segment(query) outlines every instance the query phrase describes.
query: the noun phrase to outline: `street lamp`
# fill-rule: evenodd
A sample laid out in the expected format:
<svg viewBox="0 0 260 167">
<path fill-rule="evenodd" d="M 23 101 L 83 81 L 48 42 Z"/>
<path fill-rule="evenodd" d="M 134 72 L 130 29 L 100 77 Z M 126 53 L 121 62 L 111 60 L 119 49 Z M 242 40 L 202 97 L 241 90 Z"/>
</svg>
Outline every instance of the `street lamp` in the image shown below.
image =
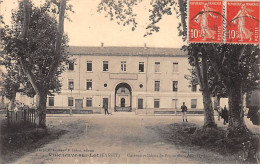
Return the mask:
<svg viewBox="0 0 260 167">
<path fill-rule="evenodd" d="M 74 85 L 75 84 L 71 83 L 69 84 L 69 88 L 71 92 L 71 100 L 72 98 L 72 90 L 74 89 Z M 70 115 L 72 115 L 72 110 L 73 102 L 71 106 L 70 104 Z"/>
</svg>

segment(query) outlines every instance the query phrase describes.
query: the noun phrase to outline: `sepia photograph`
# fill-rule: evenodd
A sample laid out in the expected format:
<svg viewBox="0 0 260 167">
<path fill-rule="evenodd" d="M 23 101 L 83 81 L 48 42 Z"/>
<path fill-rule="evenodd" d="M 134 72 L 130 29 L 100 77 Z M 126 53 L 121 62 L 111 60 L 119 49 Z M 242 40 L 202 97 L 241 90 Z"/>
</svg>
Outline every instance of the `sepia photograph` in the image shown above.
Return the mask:
<svg viewBox="0 0 260 167">
<path fill-rule="evenodd" d="M 0 0 L 0 164 L 129 164 L 260 164 L 260 58 L 260 30 L 260 0 L 255 0 Z"/>
</svg>

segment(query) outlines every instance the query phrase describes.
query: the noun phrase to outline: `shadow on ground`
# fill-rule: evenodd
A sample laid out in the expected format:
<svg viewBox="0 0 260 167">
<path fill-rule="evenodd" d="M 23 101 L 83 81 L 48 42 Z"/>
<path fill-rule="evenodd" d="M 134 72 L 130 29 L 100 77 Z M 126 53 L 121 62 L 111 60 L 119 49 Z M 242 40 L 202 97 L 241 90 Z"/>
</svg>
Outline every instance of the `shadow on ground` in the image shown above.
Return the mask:
<svg viewBox="0 0 260 167">
<path fill-rule="evenodd" d="M 225 128 L 221 128 L 219 127 L 206 130 L 206 131 L 197 125 L 192 123 L 175 123 L 173 124 L 162 125 L 146 127 L 146 128 L 151 129 L 157 132 L 162 138 L 165 142 L 176 146 L 177 150 L 178 149 L 190 150 L 191 158 L 198 160 L 198 158 L 206 160 L 207 163 L 257 163 L 255 160 L 251 160 L 244 162 L 241 158 L 243 154 L 243 150 L 241 142 L 241 138 L 236 140 L 235 138 L 230 140 L 225 138 Z M 256 138 L 256 142 L 259 142 L 259 137 L 259 135 L 254 135 Z M 259 153 L 259 143 L 256 148 Z M 248 141 L 245 138 L 244 141 Z M 255 156 L 259 156 L 258 154 Z"/>
<path fill-rule="evenodd" d="M 58 129 L 47 129 L 35 128 L 30 125 L 26 124 L 20 124 L 15 126 L 9 127 L 7 127 L 7 123 L 5 120 L 1 120 L 1 124 L 0 149 L 0 163 L 4 164 L 11 163 L 29 152 L 32 152 L 38 148 L 42 147 L 42 146 L 51 142 L 59 138 L 63 135 L 69 131 Z"/>
</svg>

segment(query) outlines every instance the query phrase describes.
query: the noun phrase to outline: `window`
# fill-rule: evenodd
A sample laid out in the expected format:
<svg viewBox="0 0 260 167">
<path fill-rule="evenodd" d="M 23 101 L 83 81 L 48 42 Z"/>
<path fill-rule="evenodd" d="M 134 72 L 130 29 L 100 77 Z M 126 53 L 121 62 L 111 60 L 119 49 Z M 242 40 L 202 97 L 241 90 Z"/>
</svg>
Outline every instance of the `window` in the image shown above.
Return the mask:
<svg viewBox="0 0 260 167">
<path fill-rule="evenodd" d="M 103 71 L 108 71 L 108 61 L 103 61 Z"/>
<path fill-rule="evenodd" d="M 69 79 L 68 82 L 68 88 L 69 90 L 73 90 L 74 88 L 74 80 L 73 79 Z"/>
<path fill-rule="evenodd" d="M 74 101 L 73 103 L 73 97 L 68 97 L 68 106 L 73 106 Z"/>
<path fill-rule="evenodd" d="M 154 91 L 160 91 L 160 81 L 155 81 Z"/>
<path fill-rule="evenodd" d="M 74 62 L 70 62 L 68 68 L 68 70 L 73 71 L 74 69 Z"/>
<path fill-rule="evenodd" d="M 86 98 L 86 107 L 92 107 L 92 98 Z"/>
<path fill-rule="evenodd" d="M 88 90 L 92 90 L 92 79 L 88 79 L 86 83 L 86 89 Z"/>
<path fill-rule="evenodd" d="M 87 71 L 92 71 L 92 61 L 87 61 Z"/>
<path fill-rule="evenodd" d="M 155 62 L 155 72 L 160 72 L 160 62 Z"/>
<path fill-rule="evenodd" d="M 49 106 L 54 106 L 54 97 L 49 97 Z"/>
<path fill-rule="evenodd" d="M 160 99 L 154 99 L 154 108 L 160 108 Z"/>
<path fill-rule="evenodd" d="M 172 88 L 173 92 L 177 92 L 178 90 L 178 81 L 173 81 L 173 90 Z"/>
<path fill-rule="evenodd" d="M 138 99 L 138 109 L 143 109 L 143 99 Z"/>
<path fill-rule="evenodd" d="M 178 72 L 178 63 L 174 62 L 173 65 L 173 72 Z"/>
<path fill-rule="evenodd" d="M 197 85 L 192 85 L 192 92 L 196 92 L 197 90 Z"/>
<path fill-rule="evenodd" d="M 139 62 L 139 72 L 144 72 L 144 62 Z"/>
<path fill-rule="evenodd" d="M 197 99 L 191 99 L 191 108 L 196 108 L 197 106 Z"/>
<path fill-rule="evenodd" d="M 126 61 L 121 61 L 121 71 L 126 71 Z"/>
</svg>

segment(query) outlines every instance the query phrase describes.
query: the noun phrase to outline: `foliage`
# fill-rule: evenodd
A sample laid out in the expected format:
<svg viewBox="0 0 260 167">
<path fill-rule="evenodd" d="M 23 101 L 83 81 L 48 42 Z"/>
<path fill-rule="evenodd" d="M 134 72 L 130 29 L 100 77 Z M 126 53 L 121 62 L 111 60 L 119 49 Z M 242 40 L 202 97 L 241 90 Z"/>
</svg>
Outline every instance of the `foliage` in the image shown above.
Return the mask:
<svg viewBox="0 0 260 167">
<path fill-rule="evenodd" d="M 98 6 L 98 12 L 100 12 L 100 13 L 104 11 L 105 13 L 105 17 L 110 17 L 110 20 L 117 20 L 117 24 L 123 24 L 123 26 L 132 24 L 132 31 L 134 31 L 137 26 L 136 17 L 138 15 L 133 12 L 133 7 L 137 5 L 139 3 L 143 1 L 141 0 L 127 0 L 129 1 L 123 0 L 116 0 L 118 1 L 110 0 L 102 0 L 100 4 Z"/>
<path fill-rule="evenodd" d="M 21 59 L 23 59 L 30 70 L 35 77 L 36 84 L 43 88 L 47 91 L 49 95 L 56 92 L 60 92 L 61 84 L 59 80 L 59 76 L 65 69 L 65 64 L 69 63 L 69 57 L 65 54 L 68 40 L 67 36 L 63 36 L 62 45 L 62 52 L 63 56 L 61 61 L 60 61 L 58 69 L 55 73 L 55 77 L 50 80 L 47 77 L 49 72 L 50 66 L 54 60 L 55 43 L 57 31 L 57 23 L 56 18 L 52 15 L 54 11 L 50 9 L 52 9 L 50 4 L 46 3 L 40 7 L 36 7 L 31 3 L 31 11 L 29 29 L 27 38 L 23 41 L 19 39 L 19 34 L 21 33 L 23 25 L 22 25 L 24 17 L 23 16 L 23 4 L 21 1 L 17 10 L 12 12 L 12 25 L 4 27 L 1 32 L 1 42 L 4 47 L 4 53 L 5 54 L 1 55 L 3 63 L 7 70 L 7 74 L 5 74 L 6 82 L 6 90 L 8 90 L 8 86 L 14 85 L 16 89 L 20 87 L 20 83 L 23 86 L 19 89 L 26 94 L 31 97 L 35 95 L 35 90 L 33 90 L 32 86 L 28 78 L 24 72 L 21 62 Z"/>
<path fill-rule="evenodd" d="M 19 72 L 16 67 L 18 67 L 15 65 L 11 65 L 7 68 L 7 72 L 6 73 L 2 73 L 2 77 L 3 81 L 2 85 L 3 89 L 3 95 L 10 100 L 14 98 L 15 98 L 15 96 L 16 92 L 20 92 L 20 88 L 21 78 L 19 74 Z"/>
</svg>

